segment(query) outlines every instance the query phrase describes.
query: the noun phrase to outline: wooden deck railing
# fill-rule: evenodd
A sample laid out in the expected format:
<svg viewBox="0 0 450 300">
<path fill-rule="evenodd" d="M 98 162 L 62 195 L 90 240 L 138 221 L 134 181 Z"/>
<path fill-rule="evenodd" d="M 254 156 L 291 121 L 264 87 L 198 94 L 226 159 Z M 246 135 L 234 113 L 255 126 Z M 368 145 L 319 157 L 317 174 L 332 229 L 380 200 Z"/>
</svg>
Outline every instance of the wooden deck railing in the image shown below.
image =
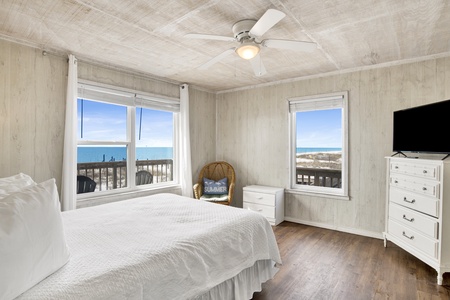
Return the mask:
<svg viewBox="0 0 450 300">
<path fill-rule="evenodd" d="M 114 161 L 112 162 L 100 162 L 78 163 L 77 166 L 77 175 L 84 175 L 94 180 L 97 184 L 96 191 L 110 190 L 125 187 L 127 186 L 127 161 Z M 173 160 L 169 159 L 165 159 L 163 160 L 140 160 L 136 161 L 136 171 L 145 170 L 149 171 L 153 176 L 153 183 L 173 181 Z"/>
<path fill-rule="evenodd" d="M 341 170 L 331 169 L 319 169 L 298 167 L 297 166 L 296 171 L 297 184 L 308 185 L 321 186 L 326 187 L 341 188 L 342 180 L 341 181 L 342 172 Z"/>
</svg>

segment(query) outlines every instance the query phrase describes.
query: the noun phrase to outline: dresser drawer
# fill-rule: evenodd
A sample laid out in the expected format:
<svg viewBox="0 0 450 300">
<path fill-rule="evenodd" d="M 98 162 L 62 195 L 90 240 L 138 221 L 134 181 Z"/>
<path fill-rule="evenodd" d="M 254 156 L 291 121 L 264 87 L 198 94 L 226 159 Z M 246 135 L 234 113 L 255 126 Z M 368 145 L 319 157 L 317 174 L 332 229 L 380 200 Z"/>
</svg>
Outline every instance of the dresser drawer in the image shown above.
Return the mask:
<svg viewBox="0 0 450 300">
<path fill-rule="evenodd" d="M 390 163 L 390 168 L 392 173 L 396 173 L 414 176 L 435 180 L 439 180 L 439 166 L 435 165 L 418 164 L 410 162 L 402 162 L 394 161 Z"/>
<path fill-rule="evenodd" d="M 418 231 L 423 234 L 432 238 L 437 239 L 438 237 L 438 220 L 423 214 L 391 202 L 389 206 L 389 217 L 401 224 L 409 227 L 414 230 Z"/>
<path fill-rule="evenodd" d="M 391 187 L 389 191 L 389 198 L 390 202 L 394 202 L 403 206 L 407 207 L 434 217 L 438 217 L 439 213 L 439 200 L 429 197 L 424 196 L 409 192 L 404 190 Z"/>
<path fill-rule="evenodd" d="M 388 228 L 389 233 L 399 238 L 403 242 L 408 244 L 421 251 L 427 255 L 437 259 L 438 256 L 438 247 L 439 243 L 438 240 L 427 237 L 418 232 L 413 230 L 406 226 L 404 226 L 389 218 L 389 224 L 388 222 L 389 230 Z"/>
<path fill-rule="evenodd" d="M 270 206 L 252 203 L 244 202 L 243 204 L 243 208 L 249 210 L 257 212 L 261 214 L 267 218 L 275 218 L 275 208 L 274 206 Z"/>
<path fill-rule="evenodd" d="M 422 180 L 418 178 L 403 176 L 395 176 L 393 173 L 390 179 L 390 185 L 400 188 L 405 189 L 421 194 L 434 197 L 439 198 L 439 188 L 440 186 L 439 182 Z"/>
<path fill-rule="evenodd" d="M 243 193 L 243 201 L 251 203 L 267 205 L 271 206 L 275 206 L 275 198 L 276 200 L 275 194 L 268 194 L 255 192 L 245 191 Z"/>
</svg>

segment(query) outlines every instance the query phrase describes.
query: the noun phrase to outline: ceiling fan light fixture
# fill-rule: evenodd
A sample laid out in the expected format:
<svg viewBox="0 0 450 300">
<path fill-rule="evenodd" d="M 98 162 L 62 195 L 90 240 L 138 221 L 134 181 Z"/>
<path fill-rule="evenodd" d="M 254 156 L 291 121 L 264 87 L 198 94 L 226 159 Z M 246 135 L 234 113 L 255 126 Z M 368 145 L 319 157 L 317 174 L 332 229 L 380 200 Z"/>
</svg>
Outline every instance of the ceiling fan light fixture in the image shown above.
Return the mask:
<svg viewBox="0 0 450 300">
<path fill-rule="evenodd" d="M 259 53 L 260 49 L 260 48 L 257 44 L 251 43 L 242 43 L 237 49 L 236 47 L 236 52 L 241 58 L 249 60 L 253 58 Z"/>
</svg>

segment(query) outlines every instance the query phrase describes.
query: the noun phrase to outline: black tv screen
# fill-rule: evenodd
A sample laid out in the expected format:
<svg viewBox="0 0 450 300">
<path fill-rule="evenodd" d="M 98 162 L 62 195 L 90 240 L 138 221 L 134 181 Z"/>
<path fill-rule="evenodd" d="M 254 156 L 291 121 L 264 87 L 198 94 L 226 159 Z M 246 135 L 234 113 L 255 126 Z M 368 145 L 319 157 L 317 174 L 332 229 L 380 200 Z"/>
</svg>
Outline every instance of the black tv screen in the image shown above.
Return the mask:
<svg viewBox="0 0 450 300">
<path fill-rule="evenodd" d="M 393 151 L 398 152 L 412 152 L 435 153 L 447 154 L 450 153 L 450 100 L 439 102 L 403 110 L 393 112 Z"/>
</svg>

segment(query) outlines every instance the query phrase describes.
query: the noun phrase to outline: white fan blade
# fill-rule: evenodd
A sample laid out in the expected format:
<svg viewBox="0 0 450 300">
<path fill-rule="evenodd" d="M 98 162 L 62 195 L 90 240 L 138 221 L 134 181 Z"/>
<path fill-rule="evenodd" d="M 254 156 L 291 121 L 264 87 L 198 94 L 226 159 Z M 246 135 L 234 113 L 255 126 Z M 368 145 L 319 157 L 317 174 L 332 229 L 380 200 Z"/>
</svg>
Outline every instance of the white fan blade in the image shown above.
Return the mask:
<svg viewBox="0 0 450 300">
<path fill-rule="evenodd" d="M 231 48 L 227 50 L 218 55 L 210 60 L 199 67 L 197 68 L 200 70 L 205 70 L 207 69 L 214 64 L 218 62 L 227 56 L 234 52 L 235 52 L 235 48 Z"/>
<path fill-rule="evenodd" d="M 249 60 L 252 66 L 255 76 L 259 76 L 258 77 L 266 74 L 267 72 L 265 68 L 260 55 L 258 53 L 254 58 Z"/>
<path fill-rule="evenodd" d="M 250 35 L 254 37 L 259 37 L 261 36 L 276 24 L 282 19 L 286 16 L 283 12 L 273 9 L 268 9 L 252 28 L 249 32 Z"/>
<path fill-rule="evenodd" d="M 267 39 L 262 41 L 262 46 L 272 48 L 277 48 L 295 50 L 311 52 L 318 48 L 316 44 L 312 42 L 299 41 L 287 40 Z"/>
<path fill-rule="evenodd" d="M 199 39 L 215 40 L 224 41 L 235 41 L 237 40 L 233 37 L 222 36 L 205 34 L 198 34 L 190 33 L 192 34 L 187 34 L 184 36 L 188 38 Z"/>
</svg>

